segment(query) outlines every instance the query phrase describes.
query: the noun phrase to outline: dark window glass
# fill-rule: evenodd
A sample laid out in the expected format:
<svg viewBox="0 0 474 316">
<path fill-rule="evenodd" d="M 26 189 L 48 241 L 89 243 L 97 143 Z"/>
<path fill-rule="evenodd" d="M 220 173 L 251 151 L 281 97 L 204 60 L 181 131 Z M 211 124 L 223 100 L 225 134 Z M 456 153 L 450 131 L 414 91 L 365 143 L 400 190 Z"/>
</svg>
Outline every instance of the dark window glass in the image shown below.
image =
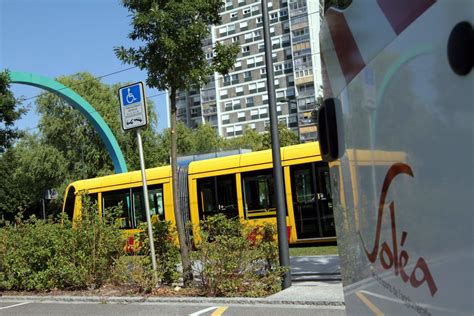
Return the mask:
<svg viewBox="0 0 474 316">
<path fill-rule="evenodd" d="M 164 208 L 163 197 L 163 190 L 162 185 L 154 185 L 148 187 L 149 206 L 150 210 L 150 216 L 153 218 L 155 215 L 160 220 L 165 220 Z M 143 191 L 142 187 L 133 189 L 133 206 L 135 218 L 134 217 L 135 225 L 139 226 L 138 225 L 142 222 L 146 222 L 146 215 L 145 204 L 143 198 Z"/>
<path fill-rule="evenodd" d="M 197 184 L 199 211 L 200 219 L 204 219 L 208 216 L 214 215 L 218 213 L 224 213 L 229 218 L 238 217 L 237 198 L 235 180 L 235 175 L 226 175 L 224 176 L 210 177 L 197 180 Z"/>
<path fill-rule="evenodd" d="M 75 188 L 72 186 L 71 185 L 67 194 L 65 204 L 64 211 L 67 216 L 68 219 L 71 220 L 73 219 L 74 208 L 75 202 Z"/>
<path fill-rule="evenodd" d="M 245 218 L 249 218 L 262 217 L 275 216 L 276 200 L 272 169 L 259 170 L 261 171 L 242 173 L 242 181 L 243 185 Z"/>
<path fill-rule="evenodd" d="M 129 229 L 134 227 L 132 222 L 133 218 L 131 215 L 131 210 L 130 189 L 120 190 L 102 193 L 102 207 L 104 211 L 104 215 L 107 208 L 120 206 L 122 211 L 118 214 L 113 214 L 117 216 L 116 223 L 119 223 L 119 227 L 125 229 Z"/>
</svg>

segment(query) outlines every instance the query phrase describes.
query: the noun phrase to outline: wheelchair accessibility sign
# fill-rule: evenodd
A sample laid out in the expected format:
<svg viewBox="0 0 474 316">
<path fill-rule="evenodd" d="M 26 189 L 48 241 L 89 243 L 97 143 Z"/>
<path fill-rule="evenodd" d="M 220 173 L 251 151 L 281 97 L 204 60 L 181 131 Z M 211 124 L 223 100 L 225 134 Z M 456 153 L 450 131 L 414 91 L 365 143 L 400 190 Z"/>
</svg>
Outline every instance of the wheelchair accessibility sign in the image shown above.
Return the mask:
<svg viewBox="0 0 474 316">
<path fill-rule="evenodd" d="M 121 109 L 122 126 L 123 130 L 128 130 L 140 127 L 146 126 L 148 122 L 144 90 L 144 86 L 142 82 L 132 84 L 119 88 L 119 94 Z"/>
</svg>

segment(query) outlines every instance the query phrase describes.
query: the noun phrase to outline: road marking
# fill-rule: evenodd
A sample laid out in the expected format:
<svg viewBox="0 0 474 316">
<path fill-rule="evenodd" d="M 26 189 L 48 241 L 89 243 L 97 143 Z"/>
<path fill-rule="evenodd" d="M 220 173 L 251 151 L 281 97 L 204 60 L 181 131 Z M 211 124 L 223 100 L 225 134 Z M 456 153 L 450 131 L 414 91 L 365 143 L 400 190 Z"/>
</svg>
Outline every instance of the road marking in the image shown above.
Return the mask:
<svg viewBox="0 0 474 316">
<path fill-rule="evenodd" d="M 384 316 L 383 312 L 374 304 L 363 294 L 359 291 L 357 293 L 356 291 L 356 296 L 364 303 L 365 303 L 372 312 L 377 316 Z"/>
<path fill-rule="evenodd" d="M 225 312 L 223 311 L 227 310 L 228 306 L 222 306 L 224 307 L 220 307 L 214 312 L 213 312 L 211 316 L 220 316 Z"/>
<path fill-rule="evenodd" d="M 0 307 L 0 310 L 5 309 L 6 309 L 19 306 L 24 305 L 31 303 L 33 302 L 24 302 L 22 303 L 16 304 L 4 307 Z"/>
<path fill-rule="evenodd" d="M 190 316 L 197 316 L 203 314 L 207 312 L 218 308 L 219 307 L 214 306 L 212 307 L 210 307 L 199 311 L 191 314 L 188 315 Z"/>
</svg>

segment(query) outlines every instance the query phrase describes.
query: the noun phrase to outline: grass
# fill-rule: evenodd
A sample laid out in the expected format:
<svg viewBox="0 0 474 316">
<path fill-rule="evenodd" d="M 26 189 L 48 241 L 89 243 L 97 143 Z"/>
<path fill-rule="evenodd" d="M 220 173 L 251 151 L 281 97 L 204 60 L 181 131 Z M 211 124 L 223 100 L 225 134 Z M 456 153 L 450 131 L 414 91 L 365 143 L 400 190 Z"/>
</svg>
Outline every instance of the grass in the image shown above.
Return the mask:
<svg viewBox="0 0 474 316">
<path fill-rule="evenodd" d="M 315 245 L 305 246 L 307 245 L 302 246 L 298 245 L 299 246 L 294 246 L 290 247 L 289 252 L 290 252 L 290 256 L 304 256 L 325 255 L 336 255 L 338 254 L 338 250 L 336 245 L 327 245 L 313 246 Z"/>
</svg>

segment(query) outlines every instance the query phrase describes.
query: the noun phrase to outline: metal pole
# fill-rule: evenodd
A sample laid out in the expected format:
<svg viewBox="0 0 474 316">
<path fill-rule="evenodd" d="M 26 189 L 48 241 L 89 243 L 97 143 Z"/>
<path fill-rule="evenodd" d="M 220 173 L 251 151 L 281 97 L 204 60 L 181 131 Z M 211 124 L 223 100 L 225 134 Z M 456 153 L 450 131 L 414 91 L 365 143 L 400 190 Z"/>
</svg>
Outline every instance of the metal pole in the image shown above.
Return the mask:
<svg viewBox="0 0 474 316">
<path fill-rule="evenodd" d="M 42 206 L 43 214 L 43 218 L 46 222 L 46 216 L 45 203 L 45 199 L 42 199 Z"/>
<path fill-rule="evenodd" d="M 150 245 L 150 253 L 152 261 L 152 266 L 155 273 L 156 278 L 157 266 L 155 254 L 154 242 L 152 229 L 152 225 L 150 215 L 149 204 L 147 184 L 146 177 L 145 166 L 143 152 L 141 135 L 140 133 L 140 129 L 137 129 L 137 136 L 139 151 L 139 155 L 141 170 L 142 179 L 143 187 L 143 194 L 145 205 L 147 224 L 148 230 L 148 234 Z"/>
<path fill-rule="evenodd" d="M 273 170 L 277 203 L 277 225 L 278 235 L 279 255 L 280 265 L 288 269 L 283 278 L 283 282 L 282 287 L 285 289 L 291 286 L 291 279 L 289 253 L 289 249 L 287 236 L 286 219 L 286 208 L 284 194 L 284 186 L 281 162 L 279 137 L 278 130 L 278 121 L 276 107 L 276 98 L 274 86 L 274 78 L 272 56 L 272 47 L 269 26 L 267 0 L 261 0 L 265 53 L 265 59 L 267 78 L 267 89 L 269 104 L 271 134 L 272 146 Z"/>
</svg>

